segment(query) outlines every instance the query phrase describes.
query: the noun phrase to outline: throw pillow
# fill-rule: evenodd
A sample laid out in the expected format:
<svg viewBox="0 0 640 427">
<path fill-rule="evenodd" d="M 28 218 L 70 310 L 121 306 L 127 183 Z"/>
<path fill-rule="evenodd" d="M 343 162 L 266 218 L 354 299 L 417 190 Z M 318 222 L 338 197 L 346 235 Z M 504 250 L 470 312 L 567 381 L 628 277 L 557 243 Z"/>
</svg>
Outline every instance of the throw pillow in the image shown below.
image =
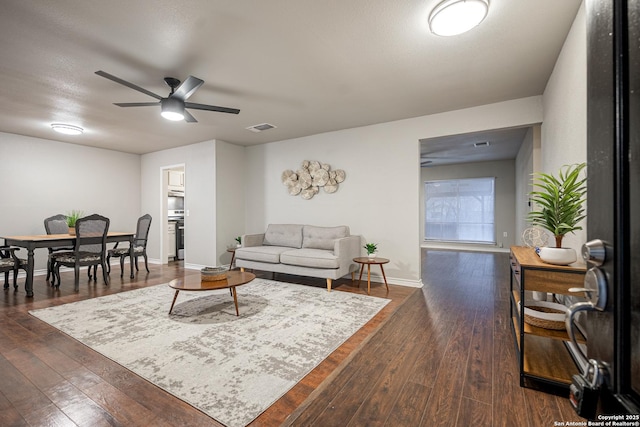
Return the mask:
<svg viewBox="0 0 640 427">
<path fill-rule="evenodd" d="M 337 239 L 349 236 L 349 226 L 323 227 L 305 225 L 303 229 L 303 241 L 302 248 L 318 249 L 333 250 L 335 242 Z"/>
<path fill-rule="evenodd" d="M 302 233 L 303 225 L 293 224 L 269 224 L 264 236 L 263 245 L 270 246 L 280 246 L 296 248 L 302 248 Z"/>
</svg>

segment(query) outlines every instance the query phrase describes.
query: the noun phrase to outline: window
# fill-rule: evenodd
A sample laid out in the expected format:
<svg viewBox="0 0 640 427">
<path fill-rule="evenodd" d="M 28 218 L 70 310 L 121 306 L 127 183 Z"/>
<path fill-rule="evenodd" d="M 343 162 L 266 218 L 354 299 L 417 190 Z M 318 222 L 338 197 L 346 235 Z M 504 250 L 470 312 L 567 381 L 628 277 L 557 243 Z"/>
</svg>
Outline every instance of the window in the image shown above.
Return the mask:
<svg viewBox="0 0 640 427">
<path fill-rule="evenodd" d="M 494 207 L 495 203 L 494 189 L 495 178 L 482 178 L 430 181 L 425 182 L 425 202 L 426 206 L 425 239 L 432 241 L 445 241 L 487 243 L 495 243 Z"/>
</svg>

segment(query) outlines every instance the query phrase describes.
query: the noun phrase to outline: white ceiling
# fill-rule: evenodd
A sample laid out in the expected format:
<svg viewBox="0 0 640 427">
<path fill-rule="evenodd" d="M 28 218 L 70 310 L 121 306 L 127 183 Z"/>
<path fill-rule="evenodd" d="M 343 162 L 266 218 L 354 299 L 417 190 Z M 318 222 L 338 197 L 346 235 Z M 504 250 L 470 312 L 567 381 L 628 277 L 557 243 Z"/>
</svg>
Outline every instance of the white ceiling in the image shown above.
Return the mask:
<svg viewBox="0 0 640 427">
<path fill-rule="evenodd" d="M 65 0 L 47 1 L 3 0 L 0 16 L 0 131 L 134 153 L 145 153 L 217 138 L 245 146 L 435 113 L 541 94 L 582 0 L 492 0 L 489 15 L 480 26 L 463 35 L 447 38 L 430 35 L 425 24 L 427 14 L 440 0 L 351 0 L 347 1 L 279 0 L 246 1 L 230 0 Z M 167 75 L 183 80 L 191 74 L 206 82 L 188 101 L 241 109 L 240 115 L 190 110 L 199 123 L 171 122 L 161 118 L 158 107 L 120 108 L 113 102 L 150 102 L 152 98 L 93 74 L 100 69 L 165 97 L 169 92 L 162 79 Z M 54 121 L 83 126 L 85 134 L 75 137 L 58 135 L 49 128 Z M 254 134 L 244 128 L 267 121 L 278 128 Z"/>
<path fill-rule="evenodd" d="M 530 127 L 522 127 L 487 131 L 425 139 L 420 139 L 420 159 L 422 167 L 427 167 L 494 160 L 515 159 Z"/>
</svg>

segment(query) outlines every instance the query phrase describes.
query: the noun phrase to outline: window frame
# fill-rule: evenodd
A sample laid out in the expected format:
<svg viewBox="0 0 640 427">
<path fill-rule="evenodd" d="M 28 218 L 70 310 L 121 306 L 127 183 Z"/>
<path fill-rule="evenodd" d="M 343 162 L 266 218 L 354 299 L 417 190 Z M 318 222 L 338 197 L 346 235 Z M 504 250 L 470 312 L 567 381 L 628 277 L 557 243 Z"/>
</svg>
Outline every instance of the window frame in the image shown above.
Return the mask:
<svg viewBox="0 0 640 427">
<path fill-rule="evenodd" d="M 491 245 L 495 245 L 497 241 L 496 230 L 496 177 L 482 176 L 484 177 L 463 178 L 428 180 L 424 182 L 424 206 L 425 210 L 424 225 L 424 242 L 457 243 Z M 469 181 L 482 182 L 482 185 L 487 185 L 490 181 L 491 189 L 492 205 L 490 211 L 486 210 L 485 201 L 481 201 L 483 215 L 490 212 L 492 216 L 490 223 L 485 219 L 478 222 L 461 221 L 459 214 L 462 210 L 461 206 L 460 183 Z M 429 202 L 431 201 L 429 186 L 436 184 L 456 184 L 456 194 L 455 198 L 456 202 L 456 221 L 441 221 L 437 222 L 429 220 L 430 214 Z M 484 238 L 477 239 L 459 238 L 446 238 L 441 232 L 440 237 L 429 235 L 430 231 L 430 224 L 438 226 L 449 226 L 454 225 L 455 232 L 459 234 L 460 228 L 478 226 L 481 230 L 478 234 L 483 235 L 489 234 L 481 229 L 485 227 L 491 226 L 491 235 L 490 239 Z M 479 196 L 486 197 L 484 194 Z"/>
</svg>

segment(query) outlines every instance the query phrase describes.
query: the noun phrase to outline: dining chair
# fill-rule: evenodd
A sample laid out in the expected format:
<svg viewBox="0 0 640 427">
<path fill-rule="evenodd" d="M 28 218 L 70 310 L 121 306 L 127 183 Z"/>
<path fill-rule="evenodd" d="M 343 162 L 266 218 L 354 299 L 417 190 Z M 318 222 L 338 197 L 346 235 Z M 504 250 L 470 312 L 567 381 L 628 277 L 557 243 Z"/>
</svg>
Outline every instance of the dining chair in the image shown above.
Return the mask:
<svg viewBox="0 0 640 427">
<path fill-rule="evenodd" d="M 15 252 L 20 250 L 20 248 L 5 246 L 0 246 L 0 271 L 5 273 L 4 289 L 8 289 L 9 285 L 8 280 L 9 272 L 13 272 L 13 285 L 15 290 L 18 290 L 17 279 L 19 269 L 23 269 L 26 274 L 27 268 L 27 259 L 18 258 Z"/>
<path fill-rule="evenodd" d="M 152 218 L 149 214 L 145 214 L 138 219 L 137 224 L 136 233 L 133 240 L 135 267 L 138 272 L 138 257 L 143 255 L 145 262 L 145 267 L 147 272 L 149 272 L 148 265 L 148 259 L 146 250 L 148 238 L 148 235 Z M 110 272 L 110 257 L 117 257 L 120 259 L 121 277 L 123 277 L 124 271 L 124 259 L 129 256 L 129 247 L 118 248 L 118 243 L 112 249 L 108 251 L 107 258 L 107 264 L 108 272 Z"/>
<path fill-rule="evenodd" d="M 62 214 L 58 214 L 44 219 L 44 225 L 47 235 L 56 234 L 68 234 L 69 228 L 67 224 L 67 216 Z M 50 277 L 53 273 L 53 269 L 52 254 L 56 252 L 65 251 L 73 251 L 75 246 L 71 245 L 69 246 L 65 246 L 51 247 L 47 248 L 49 253 L 47 263 L 47 273 L 46 280 L 49 281 Z"/>
<path fill-rule="evenodd" d="M 73 267 L 75 274 L 74 290 L 79 291 L 79 268 L 83 266 L 88 266 L 88 267 L 100 265 L 102 268 L 105 285 L 109 285 L 109 280 L 106 265 L 106 238 L 109 228 L 110 220 L 103 216 L 95 214 L 78 219 L 75 226 L 76 232 L 76 241 L 74 250 L 70 252 L 64 252 L 54 253 L 52 257 L 55 264 L 54 268 L 55 272 L 54 282 L 56 287 L 60 287 L 60 275 L 59 271 L 61 266 Z"/>
</svg>

